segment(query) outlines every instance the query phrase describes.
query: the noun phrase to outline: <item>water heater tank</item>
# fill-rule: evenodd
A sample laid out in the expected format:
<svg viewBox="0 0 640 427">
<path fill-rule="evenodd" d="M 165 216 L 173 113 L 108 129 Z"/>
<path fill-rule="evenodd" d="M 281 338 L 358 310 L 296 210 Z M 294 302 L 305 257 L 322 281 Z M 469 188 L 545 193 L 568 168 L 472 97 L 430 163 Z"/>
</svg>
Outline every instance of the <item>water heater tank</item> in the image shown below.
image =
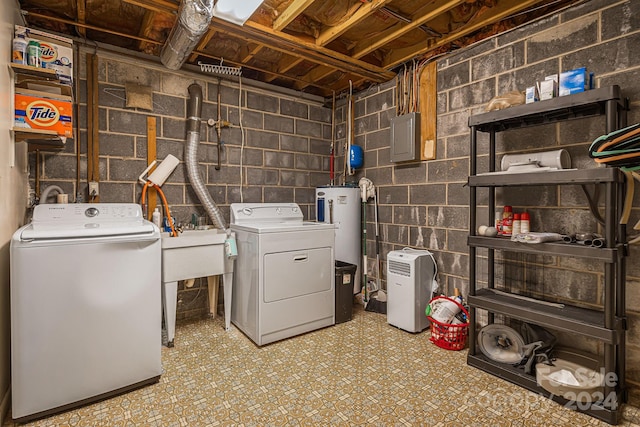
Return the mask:
<svg viewBox="0 0 640 427">
<path fill-rule="evenodd" d="M 335 259 L 341 261 L 356 265 L 357 267 L 354 283 L 354 294 L 359 293 L 361 289 L 361 257 L 361 208 L 360 187 L 335 186 L 328 186 L 316 188 L 316 221 L 336 224 L 335 233 Z"/>
</svg>

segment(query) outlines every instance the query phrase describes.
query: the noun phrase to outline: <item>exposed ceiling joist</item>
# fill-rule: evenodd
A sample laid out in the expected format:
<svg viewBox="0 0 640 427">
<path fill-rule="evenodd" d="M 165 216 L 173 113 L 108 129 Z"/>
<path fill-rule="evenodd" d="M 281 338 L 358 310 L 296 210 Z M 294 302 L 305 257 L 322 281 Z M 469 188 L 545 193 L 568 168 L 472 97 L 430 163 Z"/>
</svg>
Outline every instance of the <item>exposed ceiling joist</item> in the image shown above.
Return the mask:
<svg viewBox="0 0 640 427">
<path fill-rule="evenodd" d="M 320 46 L 324 46 L 335 39 L 355 25 L 359 23 L 366 18 L 373 12 L 391 2 L 391 0 L 373 0 L 363 5 L 345 22 L 339 25 L 333 26 L 322 32 L 316 40 L 316 44 Z"/>
<path fill-rule="evenodd" d="M 243 68 L 242 76 L 323 96 L 348 90 L 350 83 L 363 87 L 393 79 L 396 66 L 414 59 L 427 58 L 435 54 L 464 45 L 576 3 L 583 0 L 266 0 L 244 25 L 240 26 L 215 18 L 186 61 L 194 66 L 202 58 L 223 62 Z M 176 18 L 181 3 L 194 0 L 18 0 L 29 26 L 74 36 L 91 37 L 96 41 L 159 56 Z"/>
<path fill-rule="evenodd" d="M 76 3 L 77 12 L 77 16 L 78 22 L 83 23 L 87 22 L 86 21 L 86 5 L 85 0 L 77 0 Z M 78 27 L 78 32 L 81 37 L 86 37 L 86 29 L 81 27 L 79 29 Z"/>
<path fill-rule="evenodd" d="M 272 28 L 276 31 L 280 31 L 288 25 L 305 10 L 308 6 L 312 4 L 316 0 L 294 0 L 280 15 L 274 22 Z"/>
<path fill-rule="evenodd" d="M 343 54 L 318 46 L 282 32 L 274 32 L 272 29 L 253 22 L 247 22 L 241 31 L 249 36 L 253 39 L 273 49 L 288 52 L 294 55 L 304 55 L 307 60 L 314 62 L 319 65 L 325 65 L 329 66 L 359 75 L 378 82 L 386 81 L 394 77 L 395 74 L 377 66 L 355 59 Z M 214 25 L 227 27 L 232 24 L 214 18 Z"/>
<path fill-rule="evenodd" d="M 163 0 L 121 0 L 125 3 L 127 3 L 160 13 L 174 13 L 178 10 L 179 6 L 175 3 L 169 1 Z"/>
<path fill-rule="evenodd" d="M 364 40 L 358 43 L 352 53 L 353 58 L 360 58 L 373 51 L 385 45 L 391 41 L 397 39 L 401 36 L 427 22 L 437 16 L 448 11 L 465 2 L 465 0 L 438 0 L 418 10 L 412 17 L 410 23 L 403 22 L 399 22 L 381 34 L 373 40 Z"/>
<path fill-rule="evenodd" d="M 392 51 L 385 63 L 385 67 L 392 68 L 410 60 L 418 55 L 424 54 L 429 51 L 461 38 L 476 31 L 511 15 L 518 11 L 541 2 L 538 0 L 502 0 L 498 5 L 493 8 L 489 9 L 482 15 L 476 16 L 474 20 L 458 31 L 453 35 L 446 36 L 428 46 L 409 46 L 405 48 Z"/>
</svg>

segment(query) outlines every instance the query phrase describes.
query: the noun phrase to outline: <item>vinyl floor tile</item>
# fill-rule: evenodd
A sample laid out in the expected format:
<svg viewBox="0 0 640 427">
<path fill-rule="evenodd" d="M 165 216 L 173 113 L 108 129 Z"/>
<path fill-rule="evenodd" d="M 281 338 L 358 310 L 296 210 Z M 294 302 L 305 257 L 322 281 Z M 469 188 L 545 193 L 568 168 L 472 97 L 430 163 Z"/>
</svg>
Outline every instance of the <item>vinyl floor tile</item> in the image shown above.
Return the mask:
<svg viewBox="0 0 640 427">
<path fill-rule="evenodd" d="M 411 334 L 388 325 L 384 315 L 367 312 L 356 306 L 351 321 L 264 346 L 258 347 L 233 326 L 225 332 L 223 318 L 197 320 L 178 324 L 174 348 L 162 348 L 163 375 L 158 383 L 107 400 L 26 424 L 34 427 L 91 426 L 176 426 L 370 426 L 491 427 L 607 426 L 602 421 L 568 409 L 543 397 L 466 365 L 466 351 L 449 351 L 438 348 L 429 341 L 429 332 Z M 625 404 L 621 426 L 640 427 L 640 408 Z M 3 427 L 15 426 L 9 420 Z"/>
</svg>

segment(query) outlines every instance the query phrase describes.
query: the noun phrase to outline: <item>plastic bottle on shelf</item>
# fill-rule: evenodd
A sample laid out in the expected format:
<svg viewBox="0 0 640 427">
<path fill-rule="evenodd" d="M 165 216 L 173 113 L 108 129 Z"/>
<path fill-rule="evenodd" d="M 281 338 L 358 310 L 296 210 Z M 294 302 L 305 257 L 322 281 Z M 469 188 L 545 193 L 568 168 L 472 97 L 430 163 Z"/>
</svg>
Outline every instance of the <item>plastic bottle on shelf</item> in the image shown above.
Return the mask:
<svg viewBox="0 0 640 427">
<path fill-rule="evenodd" d="M 511 237 L 512 233 L 513 212 L 511 206 L 504 206 L 503 210 L 502 219 L 502 235 L 507 237 Z"/>
<path fill-rule="evenodd" d="M 495 227 L 497 231 L 497 235 L 500 236 L 502 235 L 502 215 L 503 215 L 502 211 L 496 211 L 495 218 Z"/>
<path fill-rule="evenodd" d="M 511 239 L 514 240 L 516 235 L 521 233 L 521 214 L 517 213 L 513 213 L 512 231 L 512 235 Z"/>
<path fill-rule="evenodd" d="M 161 215 L 159 210 L 158 207 L 156 207 L 152 215 L 152 222 L 159 228 L 161 228 Z"/>
<path fill-rule="evenodd" d="M 28 42 L 27 42 L 25 33 L 18 33 L 13 40 L 12 55 L 12 61 L 13 63 L 25 65 L 27 62 L 27 54 L 26 56 Z"/>
<path fill-rule="evenodd" d="M 27 65 L 35 67 L 41 67 L 41 50 L 40 52 L 41 47 L 39 42 L 35 40 L 30 40 L 27 45 Z"/>
<path fill-rule="evenodd" d="M 525 212 L 521 214 L 520 228 L 520 232 L 523 233 L 529 233 L 530 231 L 530 217 L 528 213 Z"/>
</svg>

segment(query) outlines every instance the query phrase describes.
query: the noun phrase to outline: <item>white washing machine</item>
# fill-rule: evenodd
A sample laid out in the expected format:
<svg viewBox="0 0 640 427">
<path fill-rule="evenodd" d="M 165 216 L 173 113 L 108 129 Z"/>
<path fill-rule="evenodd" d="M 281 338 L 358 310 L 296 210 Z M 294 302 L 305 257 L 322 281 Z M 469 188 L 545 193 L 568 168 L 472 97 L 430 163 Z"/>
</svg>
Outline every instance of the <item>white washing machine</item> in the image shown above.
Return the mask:
<svg viewBox="0 0 640 427">
<path fill-rule="evenodd" d="M 231 321 L 259 346 L 324 327 L 335 324 L 335 288 L 334 225 L 303 221 L 303 214 L 296 203 L 241 203 L 231 205 L 230 227 L 235 232 L 238 252 L 235 269 Z"/>
<path fill-rule="evenodd" d="M 158 227 L 143 219 L 140 206 L 133 204 L 44 204 L 35 207 L 32 222 L 16 231 L 11 242 L 11 333 L 12 417 L 22 422 L 64 410 L 158 381 L 161 374 L 161 244 Z"/>
</svg>

